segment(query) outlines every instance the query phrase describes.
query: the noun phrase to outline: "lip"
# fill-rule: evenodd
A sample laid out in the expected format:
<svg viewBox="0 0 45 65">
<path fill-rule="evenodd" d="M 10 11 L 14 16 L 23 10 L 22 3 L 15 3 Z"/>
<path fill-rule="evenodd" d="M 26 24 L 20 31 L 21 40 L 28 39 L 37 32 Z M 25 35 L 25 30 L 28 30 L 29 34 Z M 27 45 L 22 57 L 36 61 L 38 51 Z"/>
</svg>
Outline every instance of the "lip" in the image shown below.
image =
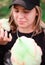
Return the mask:
<svg viewBox="0 0 45 65">
<path fill-rule="evenodd" d="M 25 21 L 17 21 L 21 24 L 24 24 Z"/>
<path fill-rule="evenodd" d="M 19 21 L 17 22 L 26 22 L 21 20 Z"/>
</svg>

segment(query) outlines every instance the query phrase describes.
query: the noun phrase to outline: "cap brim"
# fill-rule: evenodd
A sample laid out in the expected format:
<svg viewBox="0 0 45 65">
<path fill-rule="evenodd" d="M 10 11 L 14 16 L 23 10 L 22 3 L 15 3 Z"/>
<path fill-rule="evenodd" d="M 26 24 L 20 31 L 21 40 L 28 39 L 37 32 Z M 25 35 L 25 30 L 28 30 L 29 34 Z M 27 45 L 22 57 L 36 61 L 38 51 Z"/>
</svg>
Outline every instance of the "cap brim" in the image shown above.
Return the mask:
<svg viewBox="0 0 45 65">
<path fill-rule="evenodd" d="M 14 2 L 8 7 L 10 8 L 14 5 L 19 5 L 23 7 L 28 10 L 30 10 L 34 8 L 35 6 L 35 5 L 30 3 L 30 5 L 26 5 L 22 3 L 20 3 L 16 2 L 18 3 Z"/>
</svg>

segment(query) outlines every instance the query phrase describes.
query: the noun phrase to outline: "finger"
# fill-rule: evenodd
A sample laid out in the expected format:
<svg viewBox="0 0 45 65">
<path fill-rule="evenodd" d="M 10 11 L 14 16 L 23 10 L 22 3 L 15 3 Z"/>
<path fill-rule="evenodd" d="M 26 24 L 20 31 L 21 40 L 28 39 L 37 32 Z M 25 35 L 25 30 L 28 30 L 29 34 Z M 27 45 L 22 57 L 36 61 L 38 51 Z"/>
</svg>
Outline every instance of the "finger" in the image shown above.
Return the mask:
<svg viewBox="0 0 45 65">
<path fill-rule="evenodd" d="M 9 38 L 7 38 L 7 40 L 9 43 L 12 39 L 12 35 L 10 34 L 9 34 Z"/>
<path fill-rule="evenodd" d="M 5 31 L 4 36 L 6 39 L 8 37 L 8 33 L 9 32 Z"/>
<path fill-rule="evenodd" d="M 10 32 L 9 37 L 9 41 L 13 40 L 12 39 L 12 36 Z"/>
<path fill-rule="evenodd" d="M 6 41 L 7 41 L 8 37 L 8 33 L 9 32 L 5 31 L 3 40 Z"/>
<path fill-rule="evenodd" d="M 4 31 L 1 27 L 0 32 L 0 38 L 3 38 L 4 36 Z"/>
<path fill-rule="evenodd" d="M 5 32 L 5 36 L 3 40 L 9 42 L 12 40 L 12 35 L 10 33 L 8 38 L 7 34 L 8 35 L 6 31 Z"/>
</svg>

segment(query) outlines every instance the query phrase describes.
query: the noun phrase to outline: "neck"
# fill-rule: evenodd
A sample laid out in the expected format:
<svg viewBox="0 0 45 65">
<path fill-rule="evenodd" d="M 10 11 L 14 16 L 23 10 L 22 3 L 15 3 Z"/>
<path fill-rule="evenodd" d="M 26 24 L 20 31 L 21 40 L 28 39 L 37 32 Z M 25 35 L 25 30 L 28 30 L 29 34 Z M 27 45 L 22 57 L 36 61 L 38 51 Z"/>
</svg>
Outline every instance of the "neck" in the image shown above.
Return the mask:
<svg viewBox="0 0 45 65">
<path fill-rule="evenodd" d="M 34 31 L 34 27 L 32 28 L 33 27 L 25 28 L 19 28 L 21 27 L 18 28 L 19 32 L 26 33 L 30 33 Z"/>
</svg>

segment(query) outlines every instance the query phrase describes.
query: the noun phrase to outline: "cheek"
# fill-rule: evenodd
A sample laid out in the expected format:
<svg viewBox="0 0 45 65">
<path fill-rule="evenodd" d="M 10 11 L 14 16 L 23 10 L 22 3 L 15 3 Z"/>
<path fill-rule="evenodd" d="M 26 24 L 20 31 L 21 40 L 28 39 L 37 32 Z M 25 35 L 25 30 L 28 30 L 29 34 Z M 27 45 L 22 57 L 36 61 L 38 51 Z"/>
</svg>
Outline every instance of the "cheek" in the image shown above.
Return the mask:
<svg viewBox="0 0 45 65">
<path fill-rule="evenodd" d="M 28 15 L 28 20 L 32 22 L 34 22 L 35 21 L 36 13 L 33 13 L 33 12 Z"/>
<path fill-rule="evenodd" d="M 17 17 L 15 13 L 13 16 L 14 16 L 14 20 L 16 21 Z"/>
</svg>

